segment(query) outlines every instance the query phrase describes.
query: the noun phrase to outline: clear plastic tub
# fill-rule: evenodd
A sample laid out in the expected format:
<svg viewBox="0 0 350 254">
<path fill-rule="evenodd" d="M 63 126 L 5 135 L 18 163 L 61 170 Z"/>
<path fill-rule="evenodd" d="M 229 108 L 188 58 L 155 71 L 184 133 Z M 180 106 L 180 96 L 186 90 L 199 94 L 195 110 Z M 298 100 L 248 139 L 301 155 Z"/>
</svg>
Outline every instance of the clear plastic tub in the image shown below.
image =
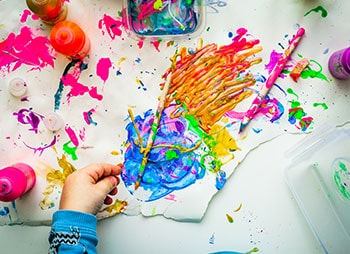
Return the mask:
<svg viewBox="0 0 350 254">
<path fill-rule="evenodd" d="M 287 182 L 298 204 L 314 234 L 321 245 L 324 253 L 349 253 L 350 247 L 350 129 L 341 129 L 325 126 L 322 130 L 312 133 L 299 144 L 288 152 L 289 155 L 293 155 L 291 165 L 287 167 L 285 173 Z"/>
<path fill-rule="evenodd" d="M 201 30 L 203 29 L 205 21 L 205 9 L 204 0 L 123 0 L 127 25 L 126 26 L 131 37 L 146 38 L 155 38 L 160 37 L 165 38 L 170 37 L 171 39 L 192 37 L 198 35 Z"/>
</svg>

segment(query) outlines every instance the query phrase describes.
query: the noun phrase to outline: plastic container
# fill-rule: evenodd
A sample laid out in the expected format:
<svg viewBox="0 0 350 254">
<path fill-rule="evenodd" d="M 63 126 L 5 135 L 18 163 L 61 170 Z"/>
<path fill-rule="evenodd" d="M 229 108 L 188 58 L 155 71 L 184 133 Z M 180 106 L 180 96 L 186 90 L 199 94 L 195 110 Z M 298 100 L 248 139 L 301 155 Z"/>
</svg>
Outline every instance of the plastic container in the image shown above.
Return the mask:
<svg viewBox="0 0 350 254">
<path fill-rule="evenodd" d="M 55 25 L 52 29 L 50 33 L 50 40 L 52 45 L 56 51 L 66 56 L 70 59 L 81 59 L 85 57 L 89 53 L 90 49 L 90 42 L 89 38 L 85 35 L 84 31 L 80 27 L 80 26 L 73 22 L 69 21 L 61 21 Z"/>
<path fill-rule="evenodd" d="M 130 37 L 147 39 L 148 38 L 157 38 L 157 37 L 174 39 L 195 36 L 203 29 L 205 22 L 205 9 L 204 0 L 123 0 L 123 4 L 126 10 L 126 24 Z"/>
<path fill-rule="evenodd" d="M 342 49 L 333 53 L 329 59 L 328 65 L 331 75 L 336 78 L 341 80 L 348 79 L 350 78 L 350 47 L 348 48 Z"/>
<path fill-rule="evenodd" d="M 285 171 L 286 180 L 294 196 L 310 227 L 325 253 L 348 253 L 350 249 L 350 129 L 338 129 L 326 126 L 318 131 L 311 134 L 295 147 L 287 153 L 292 155 L 292 163 Z"/>
<path fill-rule="evenodd" d="M 32 189 L 36 182 L 36 176 L 34 170 L 28 165 L 24 163 L 17 163 L 17 164 L 4 168 L 0 170 L 0 201 L 7 202 L 15 200 L 20 197 L 25 193 Z"/>
<path fill-rule="evenodd" d="M 65 20 L 67 15 L 68 9 L 66 3 L 65 5 L 65 0 L 26 0 L 27 5 L 30 10 L 37 15 L 46 23 L 52 25 L 61 21 Z"/>
</svg>

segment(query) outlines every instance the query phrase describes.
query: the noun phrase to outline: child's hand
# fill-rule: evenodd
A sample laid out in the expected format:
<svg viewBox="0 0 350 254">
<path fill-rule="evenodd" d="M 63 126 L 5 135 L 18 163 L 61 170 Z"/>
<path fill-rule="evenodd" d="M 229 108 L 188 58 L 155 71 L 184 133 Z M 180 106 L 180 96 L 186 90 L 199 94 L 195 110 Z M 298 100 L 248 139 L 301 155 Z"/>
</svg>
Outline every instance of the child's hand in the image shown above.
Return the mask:
<svg viewBox="0 0 350 254">
<path fill-rule="evenodd" d="M 120 181 L 117 175 L 121 174 L 121 166 L 118 166 L 110 164 L 93 164 L 76 171 L 67 177 L 62 192 L 59 209 L 64 210 L 73 210 L 92 214 L 96 215 L 104 203 L 109 205 L 112 201 L 112 198 L 107 194 L 114 195 L 118 192 L 116 187 Z"/>
</svg>

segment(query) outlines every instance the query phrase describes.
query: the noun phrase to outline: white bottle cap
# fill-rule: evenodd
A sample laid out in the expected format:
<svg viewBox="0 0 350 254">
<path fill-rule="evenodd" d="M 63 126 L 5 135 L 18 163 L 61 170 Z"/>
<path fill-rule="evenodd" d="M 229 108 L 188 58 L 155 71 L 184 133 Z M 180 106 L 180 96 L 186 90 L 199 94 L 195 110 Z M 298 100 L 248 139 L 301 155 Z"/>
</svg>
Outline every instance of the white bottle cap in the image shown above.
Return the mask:
<svg viewBox="0 0 350 254">
<path fill-rule="evenodd" d="M 9 93 L 13 95 L 15 97 L 20 97 L 24 96 L 27 92 L 27 85 L 25 81 L 23 79 L 19 78 L 14 78 L 14 79 L 10 81 L 8 89 Z"/>
<path fill-rule="evenodd" d="M 49 130 L 55 132 L 53 131 L 57 131 L 63 127 L 64 123 L 64 122 L 61 116 L 58 114 L 54 112 L 52 112 L 45 116 L 43 120 L 45 127 Z"/>
</svg>

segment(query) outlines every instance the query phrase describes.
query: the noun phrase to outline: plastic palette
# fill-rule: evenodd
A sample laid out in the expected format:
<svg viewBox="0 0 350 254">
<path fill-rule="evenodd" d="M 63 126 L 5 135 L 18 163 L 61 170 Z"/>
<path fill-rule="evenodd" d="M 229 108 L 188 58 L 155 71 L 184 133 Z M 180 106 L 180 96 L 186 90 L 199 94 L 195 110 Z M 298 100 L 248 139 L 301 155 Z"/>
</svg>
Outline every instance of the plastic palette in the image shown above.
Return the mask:
<svg viewBox="0 0 350 254">
<path fill-rule="evenodd" d="M 287 167 L 285 172 L 287 182 L 298 204 L 314 234 L 321 245 L 325 253 L 350 253 L 350 129 L 337 129 L 326 126 L 319 131 L 310 134 L 299 144 L 291 149 L 288 154 L 293 156 L 291 165 Z"/>
</svg>

